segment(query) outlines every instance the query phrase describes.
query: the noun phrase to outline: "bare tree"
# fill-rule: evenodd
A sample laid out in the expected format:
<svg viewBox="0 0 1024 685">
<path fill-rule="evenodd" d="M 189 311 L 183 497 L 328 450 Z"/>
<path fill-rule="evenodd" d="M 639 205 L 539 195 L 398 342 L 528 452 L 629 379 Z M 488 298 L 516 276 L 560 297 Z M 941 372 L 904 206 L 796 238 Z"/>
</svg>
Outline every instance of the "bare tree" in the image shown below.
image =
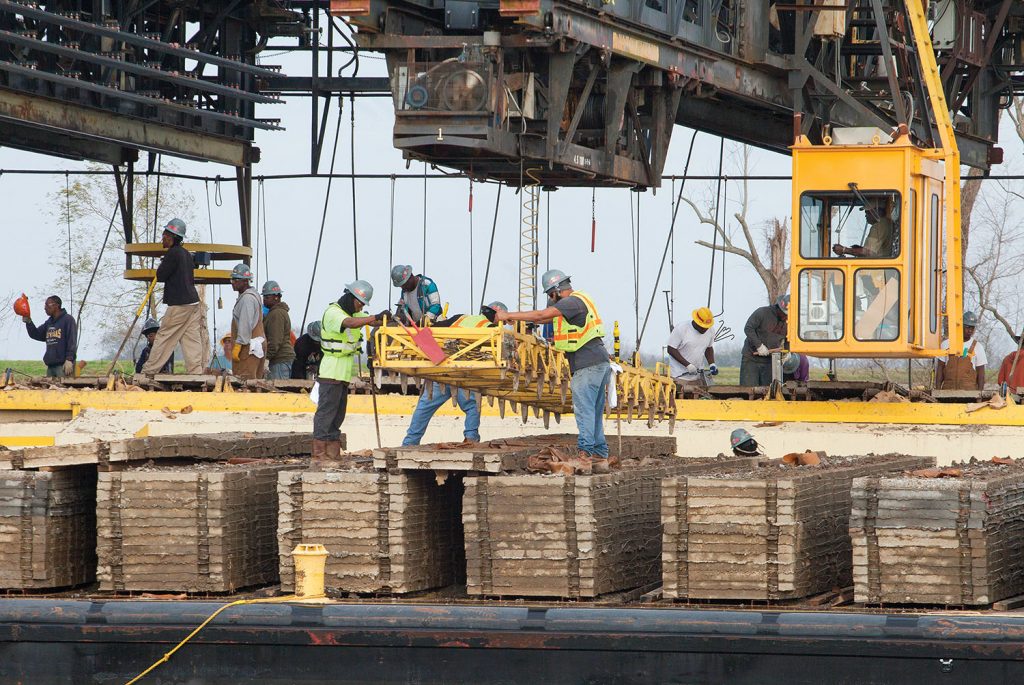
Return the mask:
<svg viewBox="0 0 1024 685">
<path fill-rule="evenodd" d="M 49 197 L 48 213 L 59 228 L 51 260 L 54 270 L 53 288 L 54 292 L 73 294 L 68 300 L 82 330 L 82 340 L 99 347 L 103 353 L 114 352 L 125 334 L 148 288 L 148 284 L 124 280 L 124 258 L 125 236 L 117 206 L 117 193 L 114 178 L 106 175 L 90 175 L 60 179 L 59 186 Z M 196 200 L 177 180 L 165 178 L 161 179 L 158 197 L 156 180 L 137 175 L 135 179 L 132 242 L 160 242 L 159 226 L 176 216 L 193 225 Z M 154 268 L 156 260 L 151 258 L 135 258 L 133 266 L 137 268 Z M 83 301 L 90 280 L 92 284 L 87 301 Z M 154 294 L 153 303 L 160 302 L 159 289 Z"/>
<path fill-rule="evenodd" d="M 764 284 L 770 301 L 774 301 L 788 291 L 790 270 L 787 261 L 790 233 L 788 220 L 775 218 L 763 224 L 758 236 L 751 227 L 748 218 L 749 205 L 748 172 L 750 164 L 750 148 L 743 145 L 740 152 L 742 182 L 741 180 L 740 210 L 732 214 L 739 229 L 725 226 L 726 220 L 718 221 L 715 215 L 713 201 L 702 209 L 690 198 L 682 198 L 692 209 L 701 223 L 714 227 L 717 237 L 717 243 L 704 240 L 695 241 L 696 245 L 742 257 L 753 267 Z"/>
</svg>

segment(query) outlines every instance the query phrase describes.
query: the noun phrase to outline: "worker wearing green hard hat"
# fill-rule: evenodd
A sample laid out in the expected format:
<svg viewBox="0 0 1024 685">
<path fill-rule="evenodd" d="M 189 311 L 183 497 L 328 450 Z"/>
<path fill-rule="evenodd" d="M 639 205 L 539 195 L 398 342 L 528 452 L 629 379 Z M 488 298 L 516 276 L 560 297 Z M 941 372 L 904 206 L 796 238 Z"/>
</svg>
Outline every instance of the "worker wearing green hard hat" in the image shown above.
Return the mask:
<svg viewBox="0 0 1024 685">
<path fill-rule="evenodd" d="M 284 380 L 290 377 L 295 354 L 293 344 L 289 306 L 282 300 L 283 292 L 277 281 L 269 280 L 261 288 L 264 316 L 264 326 L 267 342 L 267 380 Z"/>
</svg>

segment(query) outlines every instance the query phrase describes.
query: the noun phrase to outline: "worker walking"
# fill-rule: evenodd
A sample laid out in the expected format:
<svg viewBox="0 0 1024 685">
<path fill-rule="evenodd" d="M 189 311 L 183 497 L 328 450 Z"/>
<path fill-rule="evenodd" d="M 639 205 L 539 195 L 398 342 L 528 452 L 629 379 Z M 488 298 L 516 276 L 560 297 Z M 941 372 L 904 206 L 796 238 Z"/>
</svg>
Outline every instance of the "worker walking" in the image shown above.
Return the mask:
<svg viewBox="0 0 1024 685">
<path fill-rule="evenodd" d="M 609 356 L 603 342 L 604 333 L 603 324 L 593 300 L 582 292 L 573 290 L 569 276 L 556 268 L 543 273 L 541 284 L 548 297 L 549 306 L 542 310 L 519 312 L 497 312 L 495 321 L 521 321 L 542 324 L 550 322 L 554 324 L 553 344 L 556 349 L 564 352 L 570 368 L 573 409 L 579 434 L 578 446 L 583 473 L 607 473 L 609 469 L 609 449 L 604 433 L 603 418 L 607 388 L 611 375 Z"/>
<path fill-rule="evenodd" d="M 403 446 L 419 445 L 432 417 L 441 406 L 452 398 L 452 388 L 431 381 L 425 383 L 403 442 Z M 479 427 L 480 423 L 480 410 L 478 400 L 466 389 L 456 389 L 456 402 L 465 415 L 464 428 L 464 443 L 475 443 L 480 441 Z M 497 312 L 508 312 L 507 307 L 501 301 L 495 301 L 481 308 L 480 315 L 463 315 L 436 322 L 434 326 L 446 326 L 464 328 L 477 328 L 494 326 Z"/>
<path fill-rule="evenodd" d="M 53 294 L 45 301 L 44 310 L 48 317 L 39 327 L 35 326 L 26 305 L 26 313 L 22 318 L 30 339 L 46 343 L 43 361 L 46 366 L 46 377 L 74 377 L 78 338 L 77 321 L 63 308 L 61 298 Z"/>
<path fill-rule="evenodd" d="M 433 280 L 421 274 L 414 274 L 411 265 L 395 265 L 391 271 L 391 279 L 394 286 L 401 289 L 401 296 L 396 308 L 395 317 L 403 323 L 420 325 L 424 320 L 432 322 L 442 315 L 441 301 L 437 287 Z"/>
<path fill-rule="evenodd" d="M 936 360 L 935 387 L 941 389 L 966 390 L 984 390 L 987 358 L 985 349 L 981 342 L 974 338 L 978 318 L 973 312 L 965 311 L 962 318 L 964 343 L 959 355 L 953 354 Z M 941 344 L 941 349 L 949 350 L 949 340 L 944 340 Z"/>
<path fill-rule="evenodd" d="M 266 358 L 266 337 L 263 319 L 261 298 L 252 284 L 253 274 L 248 264 L 240 263 L 231 270 L 231 287 L 238 295 L 232 313 L 231 335 L 232 341 L 232 375 L 242 379 L 250 379 L 263 378 Z"/>
<path fill-rule="evenodd" d="M 140 353 L 135 365 L 135 373 L 141 373 L 152 352 L 153 346 L 160 327 L 156 319 L 149 317 L 144 324 L 141 333 L 147 340 L 147 345 Z M 158 373 L 169 374 L 173 373 L 174 355 L 173 357 L 173 350 L 171 356 Z"/>
<path fill-rule="evenodd" d="M 323 355 L 318 374 L 318 402 L 313 424 L 312 466 L 317 467 L 329 463 L 340 464 L 340 427 L 344 420 L 346 413 L 349 384 L 355 372 L 357 356 L 360 352 L 364 326 L 380 324 L 388 312 L 372 316 L 363 311 L 372 298 L 374 288 L 365 280 L 357 280 L 345 286 L 342 298 L 328 306 L 322 317 L 320 332 Z"/>
<path fill-rule="evenodd" d="M 292 364 L 291 373 L 291 379 L 306 379 L 315 374 L 319 366 L 322 357 L 321 346 L 321 321 L 313 321 L 307 325 L 306 332 L 295 341 L 294 348 L 295 358 Z"/>
<path fill-rule="evenodd" d="M 667 344 L 671 377 L 680 385 L 699 382 L 701 375 L 701 369 L 706 368 L 712 377 L 718 374 L 713 346 L 714 334 L 712 330 L 714 318 L 710 308 L 702 307 L 692 311 L 691 321 L 679 324 L 670 334 Z"/>
<path fill-rule="evenodd" d="M 291 339 L 291 323 L 288 305 L 282 301 L 283 293 L 277 281 L 269 280 L 262 286 L 263 306 L 269 310 L 265 315 L 264 324 L 267 343 L 267 380 L 283 380 L 290 378 L 292 365 L 296 355 Z"/>
<path fill-rule="evenodd" d="M 743 346 L 739 382 L 741 386 L 755 387 L 768 386 L 772 382 L 771 359 L 771 351 L 783 349 L 787 331 L 788 308 L 791 297 L 787 294 L 778 298 L 774 304 L 758 308 L 749 317 L 744 328 L 746 338 Z"/>
<path fill-rule="evenodd" d="M 199 298 L 194 281 L 194 261 L 192 255 L 183 246 L 187 224 L 175 217 L 164 228 L 161 240 L 166 252 L 157 269 L 156 280 L 164 285 L 163 301 L 166 308 L 150 354 L 141 371 L 145 375 L 151 377 L 160 372 L 171 358 L 177 344 L 181 345 L 185 366 L 185 374 L 202 374 L 204 347 L 202 332 L 203 322 Z"/>
</svg>

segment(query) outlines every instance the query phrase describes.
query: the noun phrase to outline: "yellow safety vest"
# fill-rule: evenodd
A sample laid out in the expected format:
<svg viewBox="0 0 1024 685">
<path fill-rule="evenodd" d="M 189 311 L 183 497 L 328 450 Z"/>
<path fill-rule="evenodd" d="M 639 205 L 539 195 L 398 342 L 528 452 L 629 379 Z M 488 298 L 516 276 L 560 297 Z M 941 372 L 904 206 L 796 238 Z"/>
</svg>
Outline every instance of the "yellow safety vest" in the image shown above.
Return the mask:
<svg viewBox="0 0 1024 685">
<path fill-rule="evenodd" d="M 455 322 L 451 324 L 452 327 L 473 328 L 479 328 L 491 326 L 491 322 L 483 315 L 462 315 Z"/>
<path fill-rule="evenodd" d="M 342 328 L 341 323 L 348 318 L 360 318 L 370 316 L 363 312 L 352 314 L 345 312 L 339 304 L 333 303 L 326 309 L 321 322 L 321 347 L 323 354 L 319 368 L 319 378 L 349 382 L 354 374 L 356 355 L 361 351 L 362 328 Z"/>
<path fill-rule="evenodd" d="M 575 326 L 570 324 L 561 316 L 555 318 L 553 322 L 554 330 L 553 342 L 555 349 L 565 352 L 575 352 L 591 340 L 603 338 L 605 334 L 602 321 L 593 302 L 589 296 L 580 291 L 574 291 L 569 297 L 577 297 L 584 303 L 587 309 L 586 321 L 583 326 Z"/>
</svg>

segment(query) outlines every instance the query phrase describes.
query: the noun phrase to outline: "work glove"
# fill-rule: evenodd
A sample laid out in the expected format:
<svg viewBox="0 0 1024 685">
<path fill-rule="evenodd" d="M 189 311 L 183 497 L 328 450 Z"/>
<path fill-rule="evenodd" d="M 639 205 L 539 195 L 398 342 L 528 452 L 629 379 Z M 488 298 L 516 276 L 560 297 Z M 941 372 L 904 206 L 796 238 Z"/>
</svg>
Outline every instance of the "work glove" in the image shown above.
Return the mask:
<svg viewBox="0 0 1024 685">
<path fill-rule="evenodd" d="M 716 364 L 712 363 L 709 368 L 709 373 L 713 376 L 717 376 L 719 372 L 718 368 Z"/>
<path fill-rule="evenodd" d="M 70 360 L 66 360 L 63 365 L 63 372 L 66 377 L 74 377 L 74 363 Z"/>
<path fill-rule="evenodd" d="M 25 323 L 32 323 L 32 321 L 31 317 L 26 315 L 27 316 L 22 316 L 22 321 Z"/>
<path fill-rule="evenodd" d="M 241 362 L 240 356 L 242 345 L 235 343 L 232 349 L 232 360 L 236 362 Z"/>
<path fill-rule="evenodd" d="M 688 373 L 692 374 L 696 374 L 698 371 L 697 367 L 692 362 L 685 367 L 685 371 Z"/>
<path fill-rule="evenodd" d="M 756 356 L 769 356 L 769 349 L 763 344 L 759 345 L 755 352 Z"/>
<path fill-rule="evenodd" d="M 376 319 L 379 321 L 383 320 L 386 316 L 389 320 L 395 318 L 389 310 L 384 310 L 376 315 Z"/>
</svg>

